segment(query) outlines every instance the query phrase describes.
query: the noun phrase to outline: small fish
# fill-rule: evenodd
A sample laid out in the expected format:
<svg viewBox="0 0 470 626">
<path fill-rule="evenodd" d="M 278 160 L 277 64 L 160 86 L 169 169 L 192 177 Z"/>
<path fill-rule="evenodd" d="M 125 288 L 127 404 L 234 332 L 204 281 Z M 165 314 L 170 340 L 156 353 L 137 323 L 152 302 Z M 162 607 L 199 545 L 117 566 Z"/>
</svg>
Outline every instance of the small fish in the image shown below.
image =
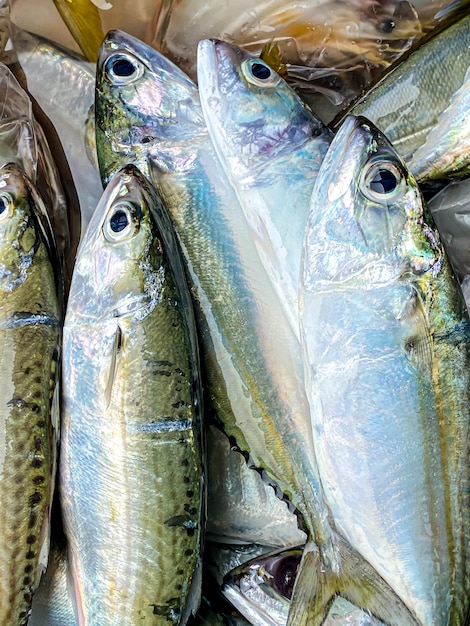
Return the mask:
<svg viewBox="0 0 470 626">
<path fill-rule="evenodd" d="M 236 567 L 227 573 L 223 581 L 222 590 L 223 595 L 255 626 L 286 626 L 296 577 L 300 564 L 303 551 L 303 546 L 279 550 L 271 553 L 261 553 L 251 560 Z M 346 600 L 338 596 L 332 603 L 323 626 L 382 626 L 381 622 L 368 613 L 362 611 Z"/>
<path fill-rule="evenodd" d="M 5 626 L 27 625 L 32 599 L 47 564 L 49 551 L 50 515 L 54 485 L 59 422 L 58 407 L 58 389 L 62 318 L 62 291 L 61 278 L 58 274 L 57 255 L 46 211 L 37 191 L 21 169 L 16 164 L 8 164 L 0 168 L 0 351 L 2 377 L 0 400 L 0 623 Z"/>
<path fill-rule="evenodd" d="M 298 279 L 300 264 L 300 253 L 310 197 L 318 170 L 333 136 L 280 76 L 264 61 L 229 43 L 215 40 L 202 40 L 198 49 L 198 80 L 202 106 L 209 134 L 225 172 L 236 192 L 255 241 L 258 253 L 285 310 L 294 332 L 298 335 Z"/>
<path fill-rule="evenodd" d="M 122 168 L 108 185 L 81 242 L 74 271 L 64 327 L 63 426 L 61 443 L 60 494 L 80 626 L 128 624 L 184 626 L 199 605 L 201 581 L 201 557 L 205 504 L 201 423 L 202 411 L 198 356 L 192 307 L 173 231 L 157 194 L 133 165 Z"/>
<path fill-rule="evenodd" d="M 319 173 L 312 199 L 304 244 L 301 279 L 300 314 L 307 382 L 319 469 L 326 497 L 337 531 L 376 571 L 372 578 L 356 575 L 362 586 L 382 578 L 420 626 L 463 624 L 470 604 L 470 468 L 468 447 L 470 420 L 470 325 L 464 299 L 415 180 L 384 135 L 368 119 L 350 116 L 338 131 Z M 403 618 L 383 606 L 380 594 L 355 601 L 353 594 L 338 592 L 388 624 L 403 624 Z M 339 579 L 328 582 L 328 574 L 318 582 L 317 596 L 322 599 L 308 624 L 318 624 L 322 603 L 332 598 L 345 570 L 340 569 Z M 289 624 L 297 624 L 292 605 Z"/>
<path fill-rule="evenodd" d="M 231 440 L 244 455 L 250 467 L 260 470 L 264 478 L 301 518 L 302 529 L 320 545 L 325 559 L 333 560 L 327 510 L 324 506 L 314 458 L 309 407 L 304 389 L 300 344 L 263 268 L 239 203 L 215 154 L 203 117 L 197 87 L 179 68 L 150 47 L 121 31 L 111 31 L 103 43 L 98 64 L 96 101 L 98 158 L 103 181 L 107 181 L 122 163 L 133 161 L 149 176 L 162 195 L 180 241 L 196 307 L 198 327 L 211 412 Z"/>
</svg>

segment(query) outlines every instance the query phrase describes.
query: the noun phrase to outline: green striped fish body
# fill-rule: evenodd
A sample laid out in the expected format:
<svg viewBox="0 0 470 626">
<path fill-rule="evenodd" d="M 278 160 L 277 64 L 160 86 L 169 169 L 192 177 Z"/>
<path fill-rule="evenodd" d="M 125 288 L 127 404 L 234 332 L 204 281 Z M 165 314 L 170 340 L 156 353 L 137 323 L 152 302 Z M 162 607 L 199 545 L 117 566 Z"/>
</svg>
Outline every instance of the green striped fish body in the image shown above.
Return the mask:
<svg viewBox="0 0 470 626">
<path fill-rule="evenodd" d="M 133 165 L 121 170 L 108 186 L 88 228 L 77 259 L 64 329 L 64 415 L 61 461 L 61 496 L 80 625 L 143 624 L 154 625 L 185 624 L 189 614 L 197 609 L 200 589 L 200 557 L 204 508 L 200 429 L 200 407 L 197 349 L 189 295 L 173 237 L 157 196 Z"/>
<path fill-rule="evenodd" d="M 18 167 L 6 164 L 0 171 L 0 354 L 2 373 L 0 388 L 0 623 L 4 626 L 26 624 L 31 605 L 32 595 L 47 564 L 49 545 L 49 524 L 54 478 L 58 421 L 57 402 L 58 359 L 61 334 L 61 308 L 56 271 L 56 258 L 45 212 L 30 182 Z"/>
<path fill-rule="evenodd" d="M 198 312 L 198 327 L 207 382 L 207 397 L 224 430 L 249 459 L 251 466 L 262 469 L 264 478 L 300 512 L 310 535 L 314 534 L 327 560 L 332 560 L 330 529 L 315 466 L 309 408 L 304 388 L 300 344 L 262 264 L 241 207 L 215 153 L 204 122 L 197 87 L 181 70 L 155 50 L 121 31 L 111 31 L 103 43 L 98 64 L 96 101 L 97 121 L 97 146 L 102 178 L 105 182 L 119 165 L 133 160 L 149 175 L 164 199 L 180 241 Z"/>
</svg>

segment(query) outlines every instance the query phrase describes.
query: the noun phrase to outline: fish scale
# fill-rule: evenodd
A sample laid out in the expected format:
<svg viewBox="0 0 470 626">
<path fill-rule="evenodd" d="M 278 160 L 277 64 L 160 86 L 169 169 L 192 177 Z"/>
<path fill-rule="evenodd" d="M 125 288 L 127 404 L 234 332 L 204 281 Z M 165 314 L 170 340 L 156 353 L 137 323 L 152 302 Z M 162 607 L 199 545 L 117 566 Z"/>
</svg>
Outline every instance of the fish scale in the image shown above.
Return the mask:
<svg viewBox="0 0 470 626">
<path fill-rule="evenodd" d="M 204 483 L 200 423 L 201 407 L 195 334 L 192 324 L 191 307 L 175 245 L 155 192 L 136 169 L 130 166 L 120 171 L 108 186 L 81 245 L 74 273 L 64 332 L 64 407 L 61 465 L 61 497 L 80 625 L 134 624 L 183 625 L 199 605 L 202 531 L 204 520 Z M 104 233 L 122 202 L 134 203 L 136 231 L 125 241 L 109 242 Z M 161 216 L 158 228 L 154 215 Z"/>
<path fill-rule="evenodd" d="M 19 170 L 13 166 L 7 166 L 0 171 L 3 184 L 2 193 L 14 191 L 16 201 L 15 212 L 25 211 L 16 241 L 10 242 L 5 234 L 5 223 L 0 226 L 0 260 L 3 271 L 1 281 L 2 305 L 0 309 L 0 356 L 3 375 L 1 384 L 0 461 L 0 525 L 3 530 L 0 541 L 0 622 L 6 626 L 27 623 L 33 593 L 47 564 L 49 532 L 48 528 L 54 476 L 56 436 L 52 422 L 58 418 L 51 415 L 52 400 L 56 387 L 58 370 L 57 365 L 60 331 L 60 308 L 56 290 L 56 282 L 48 250 L 40 234 L 36 220 L 24 207 L 32 199 L 26 197 L 25 180 Z M 11 266 L 16 257 L 17 263 Z"/>
</svg>

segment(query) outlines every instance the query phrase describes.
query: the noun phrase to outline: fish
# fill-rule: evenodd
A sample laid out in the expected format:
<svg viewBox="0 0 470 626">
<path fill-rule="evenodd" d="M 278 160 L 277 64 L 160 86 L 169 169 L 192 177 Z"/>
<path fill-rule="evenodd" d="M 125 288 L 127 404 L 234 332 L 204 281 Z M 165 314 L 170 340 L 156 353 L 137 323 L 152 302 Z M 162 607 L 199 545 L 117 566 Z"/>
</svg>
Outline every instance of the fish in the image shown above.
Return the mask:
<svg viewBox="0 0 470 626">
<path fill-rule="evenodd" d="M 59 377 L 63 308 L 62 285 L 55 246 L 45 207 L 34 185 L 17 164 L 9 163 L 0 167 L 0 353 L 2 376 L 0 400 L 0 622 L 6 626 L 27 625 L 32 599 L 48 561 L 51 511 L 55 478 L 59 429 Z"/>
<path fill-rule="evenodd" d="M 104 184 L 124 162 L 136 163 L 161 193 L 179 239 L 194 301 L 205 378 L 208 412 L 238 450 L 242 452 L 250 468 L 258 469 L 263 479 L 296 514 L 303 531 L 319 545 L 326 561 L 335 561 L 327 512 L 324 505 L 314 457 L 309 408 L 304 388 L 300 344 L 290 325 L 262 266 L 238 201 L 214 152 L 204 120 L 196 86 L 180 69 L 152 48 L 121 31 L 111 31 L 103 43 L 98 62 L 96 104 L 97 152 Z"/>
<path fill-rule="evenodd" d="M 28 626 L 77 626 L 73 602 L 73 595 L 70 584 L 70 574 L 68 564 L 67 547 L 60 528 L 55 528 L 52 537 L 51 548 L 47 568 L 42 578 L 37 591 L 33 597 L 32 608 Z"/>
<path fill-rule="evenodd" d="M 367 118 L 350 116 L 339 130 L 322 165 L 312 197 L 303 250 L 301 275 L 300 312 L 307 386 L 311 409 L 316 454 L 323 488 L 338 534 L 370 564 L 377 577 L 382 577 L 418 625 L 464 624 L 469 605 L 470 529 L 469 506 L 469 452 L 470 326 L 464 299 L 418 185 L 386 136 Z M 402 624 L 400 617 L 365 598 L 358 604 L 353 595 L 338 590 L 336 582 L 325 577 L 318 582 L 317 596 L 323 600 L 307 619 L 297 622 L 292 605 L 288 624 L 321 624 L 322 604 L 338 593 L 388 624 Z M 298 585 L 294 586 L 293 605 Z"/>
<path fill-rule="evenodd" d="M 248 223 L 260 257 L 295 333 L 299 333 L 298 310 L 298 279 L 300 264 L 300 253 L 310 198 L 318 170 L 331 142 L 332 134 L 278 74 L 267 63 L 236 46 L 220 40 L 201 40 L 198 49 L 198 81 L 202 107 L 209 134 L 224 170 L 235 190 Z"/>
<path fill-rule="evenodd" d="M 142 624 L 184 626 L 199 605 L 205 508 L 204 447 L 202 428 L 203 411 L 198 352 L 191 302 L 174 234 L 157 193 L 133 164 L 121 168 L 106 188 L 79 247 L 64 324 L 61 457 L 59 491 L 79 625 Z"/>
<path fill-rule="evenodd" d="M 286 626 L 296 577 L 300 564 L 304 546 L 300 545 L 279 549 L 270 553 L 262 552 L 250 560 L 242 563 L 227 572 L 222 582 L 222 594 L 255 626 Z M 324 622 L 324 626 L 381 626 L 383 623 L 339 596 L 332 603 Z"/>
<path fill-rule="evenodd" d="M 425 143 L 416 150 L 409 164 L 410 169 L 415 172 L 418 180 L 424 182 L 428 185 L 434 181 L 438 181 L 455 178 L 462 178 L 470 174 L 470 160 L 468 156 L 470 144 L 470 128 L 468 112 L 470 108 L 470 66 L 466 72 L 462 85 L 452 96 L 448 106 L 440 115 L 436 125 L 427 134 Z"/>
<path fill-rule="evenodd" d="M 77 193 L 80 207 L 81 218 L 78 236 L 85 231 L 87 225 L 102 193 L 102 187 L 97 165 L 96 151 L 88 145 L 85 130 L 94 118 L 93 110 L 96 67 L 81 55 L 39 36 L 27 32 L 12 25 L 12 43 L 19 63 L 25 75 L 28 91 L 51 121 L 59 134 Z M 64 175 L 62 177 L 63 186 L 67 184 Z"/>
<path fill-rule="evenodd" d="M 330 127 L 335 130 L 339 128 L 348 114 L 361 115 L 371 120 L 389 139 L 405 162 L 410 164 L 411 171 L 420 184 L 425 184 L 427 174 L 423 158 L 414 160 L 414 155 L 420 147 L 424 145 L 432 129 L 437 127 L 441 115 L 449 106 L 454 95 L 463 85 L 470 62 L 470 16 L 461 10 L 462 15 L 456 15 L 453 11 L 429 36 L 424 38 L 404 57 L 393 64 L 382 78 L 332 121 Z M 427 150 L 433 150 L 435 146 L 431 145 Z"/>
</svg>

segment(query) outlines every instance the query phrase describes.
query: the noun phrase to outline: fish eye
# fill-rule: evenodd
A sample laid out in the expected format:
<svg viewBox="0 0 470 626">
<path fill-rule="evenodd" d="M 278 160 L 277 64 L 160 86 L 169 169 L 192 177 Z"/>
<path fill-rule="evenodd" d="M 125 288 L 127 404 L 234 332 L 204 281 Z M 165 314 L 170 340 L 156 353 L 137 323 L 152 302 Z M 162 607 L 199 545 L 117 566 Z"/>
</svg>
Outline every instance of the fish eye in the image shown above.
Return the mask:
<svg viewBox="0 0 470 626">
<path fill-rule="evenodd" d="M 2 192 L 0 195 L 0 222 L 5 222 L 10 218 L 13 213 L 14 203 L 12 196 L 6 192 Z"/>
<path fill-rule="evenodd" d="M 401 169 L 392 161 L 381 159 L 372 162 L 366 170 L 362 178 L 362 182 L 361 187 L 364 195 L 374 202 L 380 202 L 395 199 L 402 193 L 406 176 Z"/>
<path fill-rule="evenodd" d="M 120 202 L 114 206 L 109 213 L 103 226 L 103 232 L 106 239 L 112 243 L 119 242 L 126 240 L 133 236 L 138 229 L 138 220 L 135 208 L 131 203 L 125 202 Z"/>
<path fill-rule="evenodd" d="M 291 555 L 280 559 L 279 559 L 271 569 L 271 573 L 273 577 L 273 584 L 278 591 L 287 599 L 291 599 L 298 569 L 300 561 L 300 556 Z"/>
<path fill-rule="evenodd" d="M 142 76 L 144 71 L 144 67 L 136 58 L 124 53 L 116 53 L 107 58 L 104 67 L 105 75 L 108 81 L 116 84 L 123 85 L 128 84 L 136 80 Z"/>
<path fill-rule="evenodd" d="M 241 66 L 242 72 L 246 79 L 250 82 L 258 86 L 267 86 L 274 87 L 280 82 L 281 78 L 270 66 L 260 59 L 250 59 L 243 62 Z"/>
<path fill-rule="evenodd" d="M 394 29 L 396 25 L 395 21 L 392 19 L 384 19 L 379 25 L 379 30 L 387 34 L 391 34 Z"/>
</svg>

